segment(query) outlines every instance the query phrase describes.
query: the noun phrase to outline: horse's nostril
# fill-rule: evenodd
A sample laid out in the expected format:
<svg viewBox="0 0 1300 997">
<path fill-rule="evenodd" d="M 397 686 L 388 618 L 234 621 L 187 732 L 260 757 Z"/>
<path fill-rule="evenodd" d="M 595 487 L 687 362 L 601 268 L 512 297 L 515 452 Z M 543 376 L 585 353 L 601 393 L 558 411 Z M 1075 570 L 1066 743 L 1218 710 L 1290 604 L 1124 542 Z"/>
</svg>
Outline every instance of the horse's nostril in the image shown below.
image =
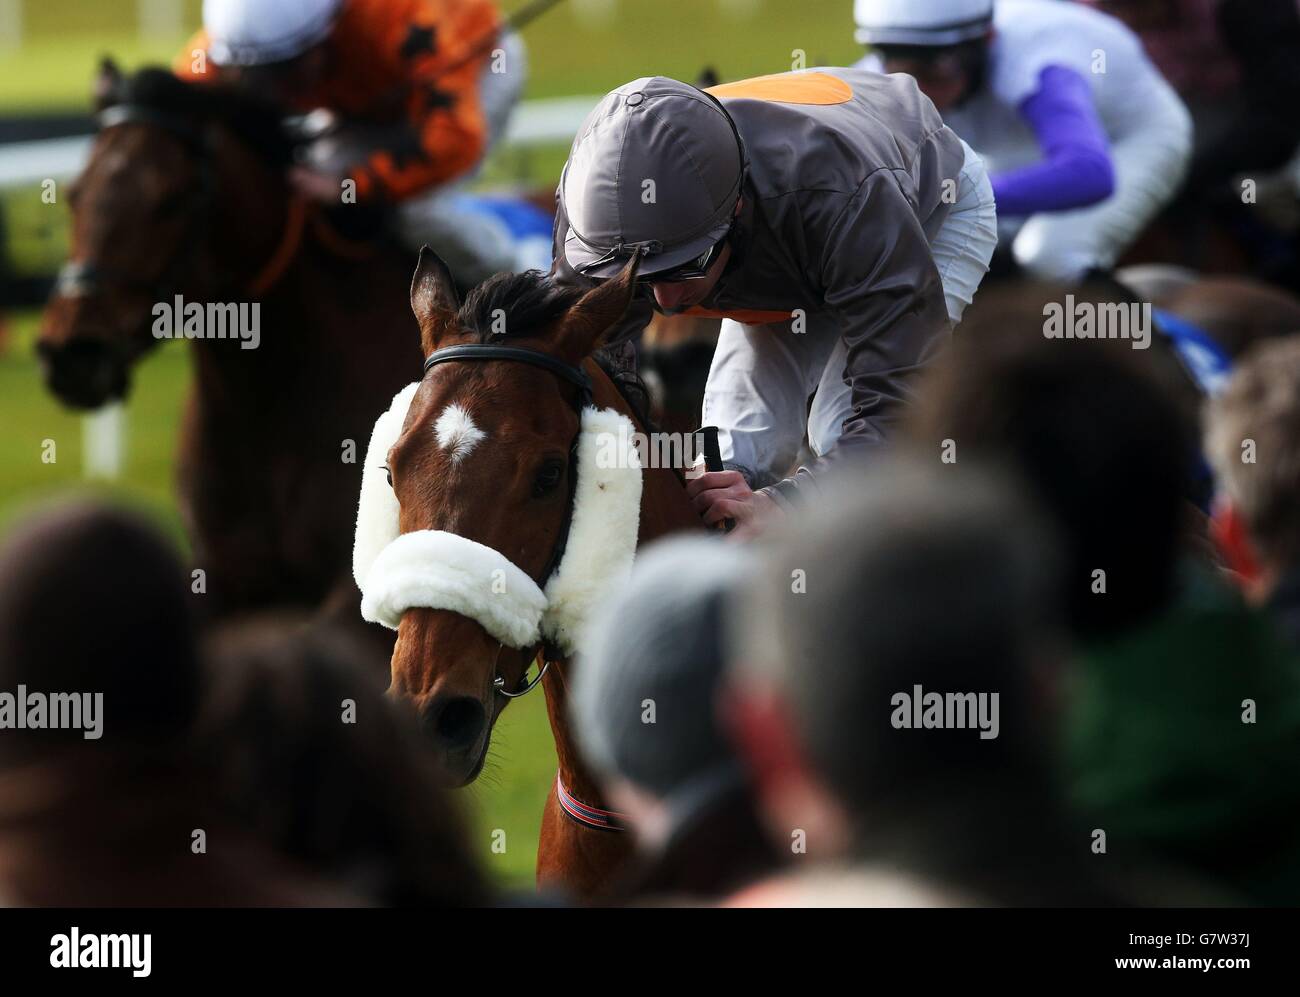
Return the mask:
<svg viewBox="0 0 1300 997">
<path fill-rule="evenodd" d="M 128 384 L 127 366 L 107 340 L 80 336 L 58 344 L 43 340 L 38 341 L 36 349 L 47 385 L 66 403 L 75 407 L 95 408 L 107 401 L 125 396 Z"/>
<path fill-rule="evenodd" d="M 435 705 L 425 713 L 425 724 L 440 746 L 449 751 L 461 751 L 472 747 L 480 738 L 486 722 L 486 712 L 480 701 L 471 697 L 457 697 Z"/>
</svg>

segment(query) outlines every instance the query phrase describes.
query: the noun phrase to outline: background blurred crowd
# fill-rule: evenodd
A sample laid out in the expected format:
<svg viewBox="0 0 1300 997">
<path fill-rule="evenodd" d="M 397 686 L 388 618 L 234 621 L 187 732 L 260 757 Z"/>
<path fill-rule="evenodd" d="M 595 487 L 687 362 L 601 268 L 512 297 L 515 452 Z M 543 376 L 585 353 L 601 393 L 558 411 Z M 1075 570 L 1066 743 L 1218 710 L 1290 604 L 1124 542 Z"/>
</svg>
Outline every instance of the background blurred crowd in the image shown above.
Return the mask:
<svg viewBox="0 0 1300 997">
<path fill-rule="evenodd" d="M 1040 304 L 1060 291 L 1049 287 L 991 294 L 974 305 L 953 350 L 929 374 L 895 455 L 823 495 L 778 531 L 748 546 L 700 533 L 650 547 L 594 625 L 572 701 L 580 743 L 638 843 L 638 861 L 608 888 L 602 902 L 783 905 L 1295 903 L 1300 879 L 1300 337 L 1257 345 L 1204 414 L 1204 447 L 1217 477 L 1216 495 L 1204 502 L 1197 429 L 1123 342 L 1043 339 Z M 44 513 L 17 530 L 0 556 L 0 688 L 103 689 L 108 722 L 99 742 L 47 731 L 7 731 L 0 747 L 0 894 L 8 903 L 459 904 L 538 902 L 493 892 L 471 856 L 455 800 L 443 791 L 422 738 L 340 636 L 303 634 L 272 619 L 199 639 L 189 581 L 173 551 L 130 513 L 74 503 Z M 895 722 L 895 695 L 915 692 L 998 694 L 996 737 L 954 726 L 922 730 Z"/>
<path fill-rule="evenodd" d="M 1134 31 L 1159 73 L 1174 89 L 1191 114 L 1194 144 L 1177 195 L 1165 208 L 1155 227 L 1160 235 L 1146 234 L 1147 248 L 1169 258 L 1176 257 L 1199 269 L 1242 269 L 1296 291 L 1300 288 L 1300 273 L 1295 246 L 1293 205 L 1300 123 L 1293 111 L 1300 93 L 1300 8 L 1291 0 L 1072 0 L 1118 18 Z M 1243 203 L 1239 177 L 1250 176 L 1258 185 L 1255 201 Z"/>
<path fill-rule="evenodd" d="M 1175 374 L 1125 341 L 1045 339 L 1044 304 L 1064 299 L 1102 300 L 1113 288 L 1010 284 L 981 291 L 943 357 L 925 373 L 892 456 L 839 481 L 759 540 L 744 546 L 701 531 L 642 550 L 628 584 L 610 596 L 576 672 L 572 718 L 587 760 L 637 843 L 636 861 L 597 898 L 599 903 L 754 906 L 1059 905 L 1291 905 L 1300 901 L 1300 327 L 1237 356 L 1228 385 L 1204 406 L 1190 405 Z M 180 553 L 145 518 L 112 505 L 75 500 L 20 522 L 0 550 L 0 689 L 102 690 L 107 721 L 99 741 L 75 731 L 0 731 L 0 905 L 404 905 L 566 904 L 571 897 L 504 892 L 482 866 L 458 797 L 445 789 L 425 738 L 346 634 L 271 616 L 209 634 Z M 1090 0 L 1132 26 L 1197 123 L 1189 177 L 1164 217 L 1174 240 L 1212 254 L 1210 227 L 1226 224 L 1253 253 L 1244 269 L 1286 287 L 1300 288 L 1295 238 L 1262 225 L 1227 181 L 1245 171 L 1286 171 L 1300 145 L 1300 13 L 1294 0 Z M 899 725 L 897 696 L 926 692 L 998 696 L 996 737 L 967 727 Z"/>
</svg>

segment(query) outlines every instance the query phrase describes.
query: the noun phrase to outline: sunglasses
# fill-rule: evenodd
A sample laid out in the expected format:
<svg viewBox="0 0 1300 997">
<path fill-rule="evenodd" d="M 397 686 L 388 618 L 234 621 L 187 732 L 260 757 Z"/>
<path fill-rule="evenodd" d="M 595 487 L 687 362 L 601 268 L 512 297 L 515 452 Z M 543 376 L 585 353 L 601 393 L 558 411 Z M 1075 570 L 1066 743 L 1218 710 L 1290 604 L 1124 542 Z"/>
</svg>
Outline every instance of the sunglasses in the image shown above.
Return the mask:
<svg viewBox="0 0 1300 997">
<path fill-rule="evenodd" d="M 706 278 L 728 240 L 725 236 L 699 256 L 672 269 L 647 275 L 642 281 L 647 284 L 676 283 Z"/>
<path fill-rule="evenodd" d="M 889 46 L 877 46 L 876 51 L 886 63 L 902 64 L 908 67 L 908 73 L 919 79 L 933 79 L 951 76 L 961 69 L 961 62 L 957 55 L 950 49 L 910 46 L 893 47 Z"/>
<path fill-rule="evenodd" d="M 708 276 L 709 271 L 715 263 L 729 239 L 734 226 L 734 222 L 721 239 L 695 258 L 668 270 L 653 273 L 637 279 L 637 284 L 647 284 L 674 283 L 702 279 Z M 603 265 L 618 257 L 612 251 L 603 257 L 576 268 L 577 272 L 584 274 L 590 270 Z"/>
</svg>

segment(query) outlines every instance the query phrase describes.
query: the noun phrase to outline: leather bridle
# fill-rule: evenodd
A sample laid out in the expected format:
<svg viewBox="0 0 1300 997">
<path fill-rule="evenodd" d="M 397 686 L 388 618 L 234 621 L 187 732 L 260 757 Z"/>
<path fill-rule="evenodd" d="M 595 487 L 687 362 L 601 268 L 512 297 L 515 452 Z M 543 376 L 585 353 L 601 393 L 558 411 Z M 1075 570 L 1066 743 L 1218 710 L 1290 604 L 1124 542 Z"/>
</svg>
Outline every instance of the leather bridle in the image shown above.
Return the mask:
<svg viewBox="0 0 1300 997">
<path fill-rule="evenodd" d="M 565 514 L 557 540 L 539 578 L 534 579 L 542 590 L 560 565 L 566 548 L 574 513 L 574 500 L 578 471 L 578 449 L 583 411 L 592 403 L 592 387 L 590 378 L 584 370 L 552 356 L 533 349 L 495 344 L 468 344 L 442 348 L 429 355 L 424 364 L 424 374 L 437 365 L 450 362 L 483 362 L 500 361 L 522 363 L 543 369 L 578 388 L 572 404 L 578 416 L 579 428 L 570 445 L 568 492 Z M 512 692 L 505 689 L 505 679 L 499 675 L 494 678 L 494 690 L 507 698 L 520 698 L 538 685 L 552 662 L 561 659 L 562 653 L 548 637 L 542 641 L 542 668 L 533 680 L 521 679 L 521 687 Z"/>
<path fill-rule="evenodd" d="M 174 293 L 177 275 L 188 265 L 202 239 L 194 236 L 192 229 L 197 228 L 200 235 L 206 227 L 215 195 L 216 181 L 212 163 L 210 139 L 187 118 L 145 106 L 121 104 L 112 106 L 99 113 L 97 119 L 101 132 L 122 124 L 139 123 L 157 127 L 180 141 L 183 146 L 195 156 L 199 172 L 198 190 L 186 206 L 186 213 L 194 222 L 186 225 L 185 246 L 170 255 L 170 264 L 156 280 L 143 280 L 118 272 L 93 259 L 69 261 L 59 270 L 54 293 L 70 297 L 91 295 L 112 287 L 150 295 L 157 301 L 170 300 Z"/>
<path fill-rule="evenodd" d="M 435 365 L 447 362 L 483 362 L 500 361 L 524 363 L 546 370 L 578 388 L 573 405 L 579 417 L 579 428 L 570 447 L 569 483 L 567 507 L 562 527 L 551 555 L 537 582 L 543 590 L 563 558 L 574 514 L 574 498 L 578 472 L 578 444 L 582 430 L 582 413 L 592 403 L 592 384 L 585 371 L 547 354 L 532 349 L 494 344 L 473 344 L 447 347 L 434 351 L 424 362 L 425 375 Z M 583 803 L 570 793 L 557 772 L 555 792 L 557 801 L 565 814 L 579 825 L 596 830 L 617 832 L 625 830 L 627 823 L 624 815 Z M 494 678 L 494 690 L 507 698 L 519 698 L 538 686 L 553 662 L 563 657 L 551 640 L 544 638 L 542 648 L 543 665 L 534 680 L 521 679 L 520 687 L 512 692 L 506 690 L 504 678 L 498 675 Z"/>
<path fill-rule="evenodd" d="M 55 294 L 72 297 L 85 296 L 114 288 L 150 295 L 156 301 L 169 301 L 174 297 L 179 280 L 197 252 L 210 221 L 217 192 L 211 136 L 190 119 L 152 107 L 132 104 L 119 104 L 108 107 L 96 116 L 101 133 L 118 125 L 135 123 L 153 126 L 176 138 L 195 159 L 198 171 L 198 188 L 184 209 L 190 220 L 186 225 L 184 244 L 170 256 L 170 264 L 157 280 L 141 280 L 114 270 L 94 259 L 67 261 L 56 277 Z M 264 293 L 281 276 L 296 252 L 301 239 L 305 207 L 295 196 L 290 203 L 284 235 L 270 257 L 249 283 L 248 288 L 255 296 Z"/>
</svg>

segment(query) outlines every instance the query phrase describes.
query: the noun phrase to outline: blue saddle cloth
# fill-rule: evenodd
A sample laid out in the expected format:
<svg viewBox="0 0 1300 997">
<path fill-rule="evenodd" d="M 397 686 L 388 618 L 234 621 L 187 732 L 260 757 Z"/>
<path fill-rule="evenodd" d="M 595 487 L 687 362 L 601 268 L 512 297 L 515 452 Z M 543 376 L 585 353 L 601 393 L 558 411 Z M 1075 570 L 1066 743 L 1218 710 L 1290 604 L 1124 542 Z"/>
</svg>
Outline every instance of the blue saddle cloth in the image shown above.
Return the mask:
<svg viewBox="0 0 1300 997">
<path fill-rule="evenodd" d="M 1201 328 L 1167 311 L 1153 308 L 1153 315 L 1159 332 L 1169 340 L 1192 378 L 1207 397 L 1217 394 L 1223 387 L 1231 373 L 1232 363 L 1226 352 Z M 1209 513 L 1214 484 L 1214 472 L 1199 447 L 1194 459 L 1194 475 L 1198 488 L 1194 499 L 1204 512 Z"/>
<path fill-rule="evenodd" d="M 1232 372 L 1232 363 L 1225 351 L 1204 330 L 1172 313 L 1159 309 L 1153 309 L 1153 314 L 1160 332 L 1168 338 L 1187 369 L 1202 391 L 1207 395 L 1218 394 Z"/>
<path fill-rule="evenodd" d="M 496 219 L 517 240 L 541 237 L 548 240 L 552 237 L 553 216 L 520 197 L 504 194 L 487 194 L 465 192 L 454 195 L 458 209 L 489 216 Z"/>
</svg>

